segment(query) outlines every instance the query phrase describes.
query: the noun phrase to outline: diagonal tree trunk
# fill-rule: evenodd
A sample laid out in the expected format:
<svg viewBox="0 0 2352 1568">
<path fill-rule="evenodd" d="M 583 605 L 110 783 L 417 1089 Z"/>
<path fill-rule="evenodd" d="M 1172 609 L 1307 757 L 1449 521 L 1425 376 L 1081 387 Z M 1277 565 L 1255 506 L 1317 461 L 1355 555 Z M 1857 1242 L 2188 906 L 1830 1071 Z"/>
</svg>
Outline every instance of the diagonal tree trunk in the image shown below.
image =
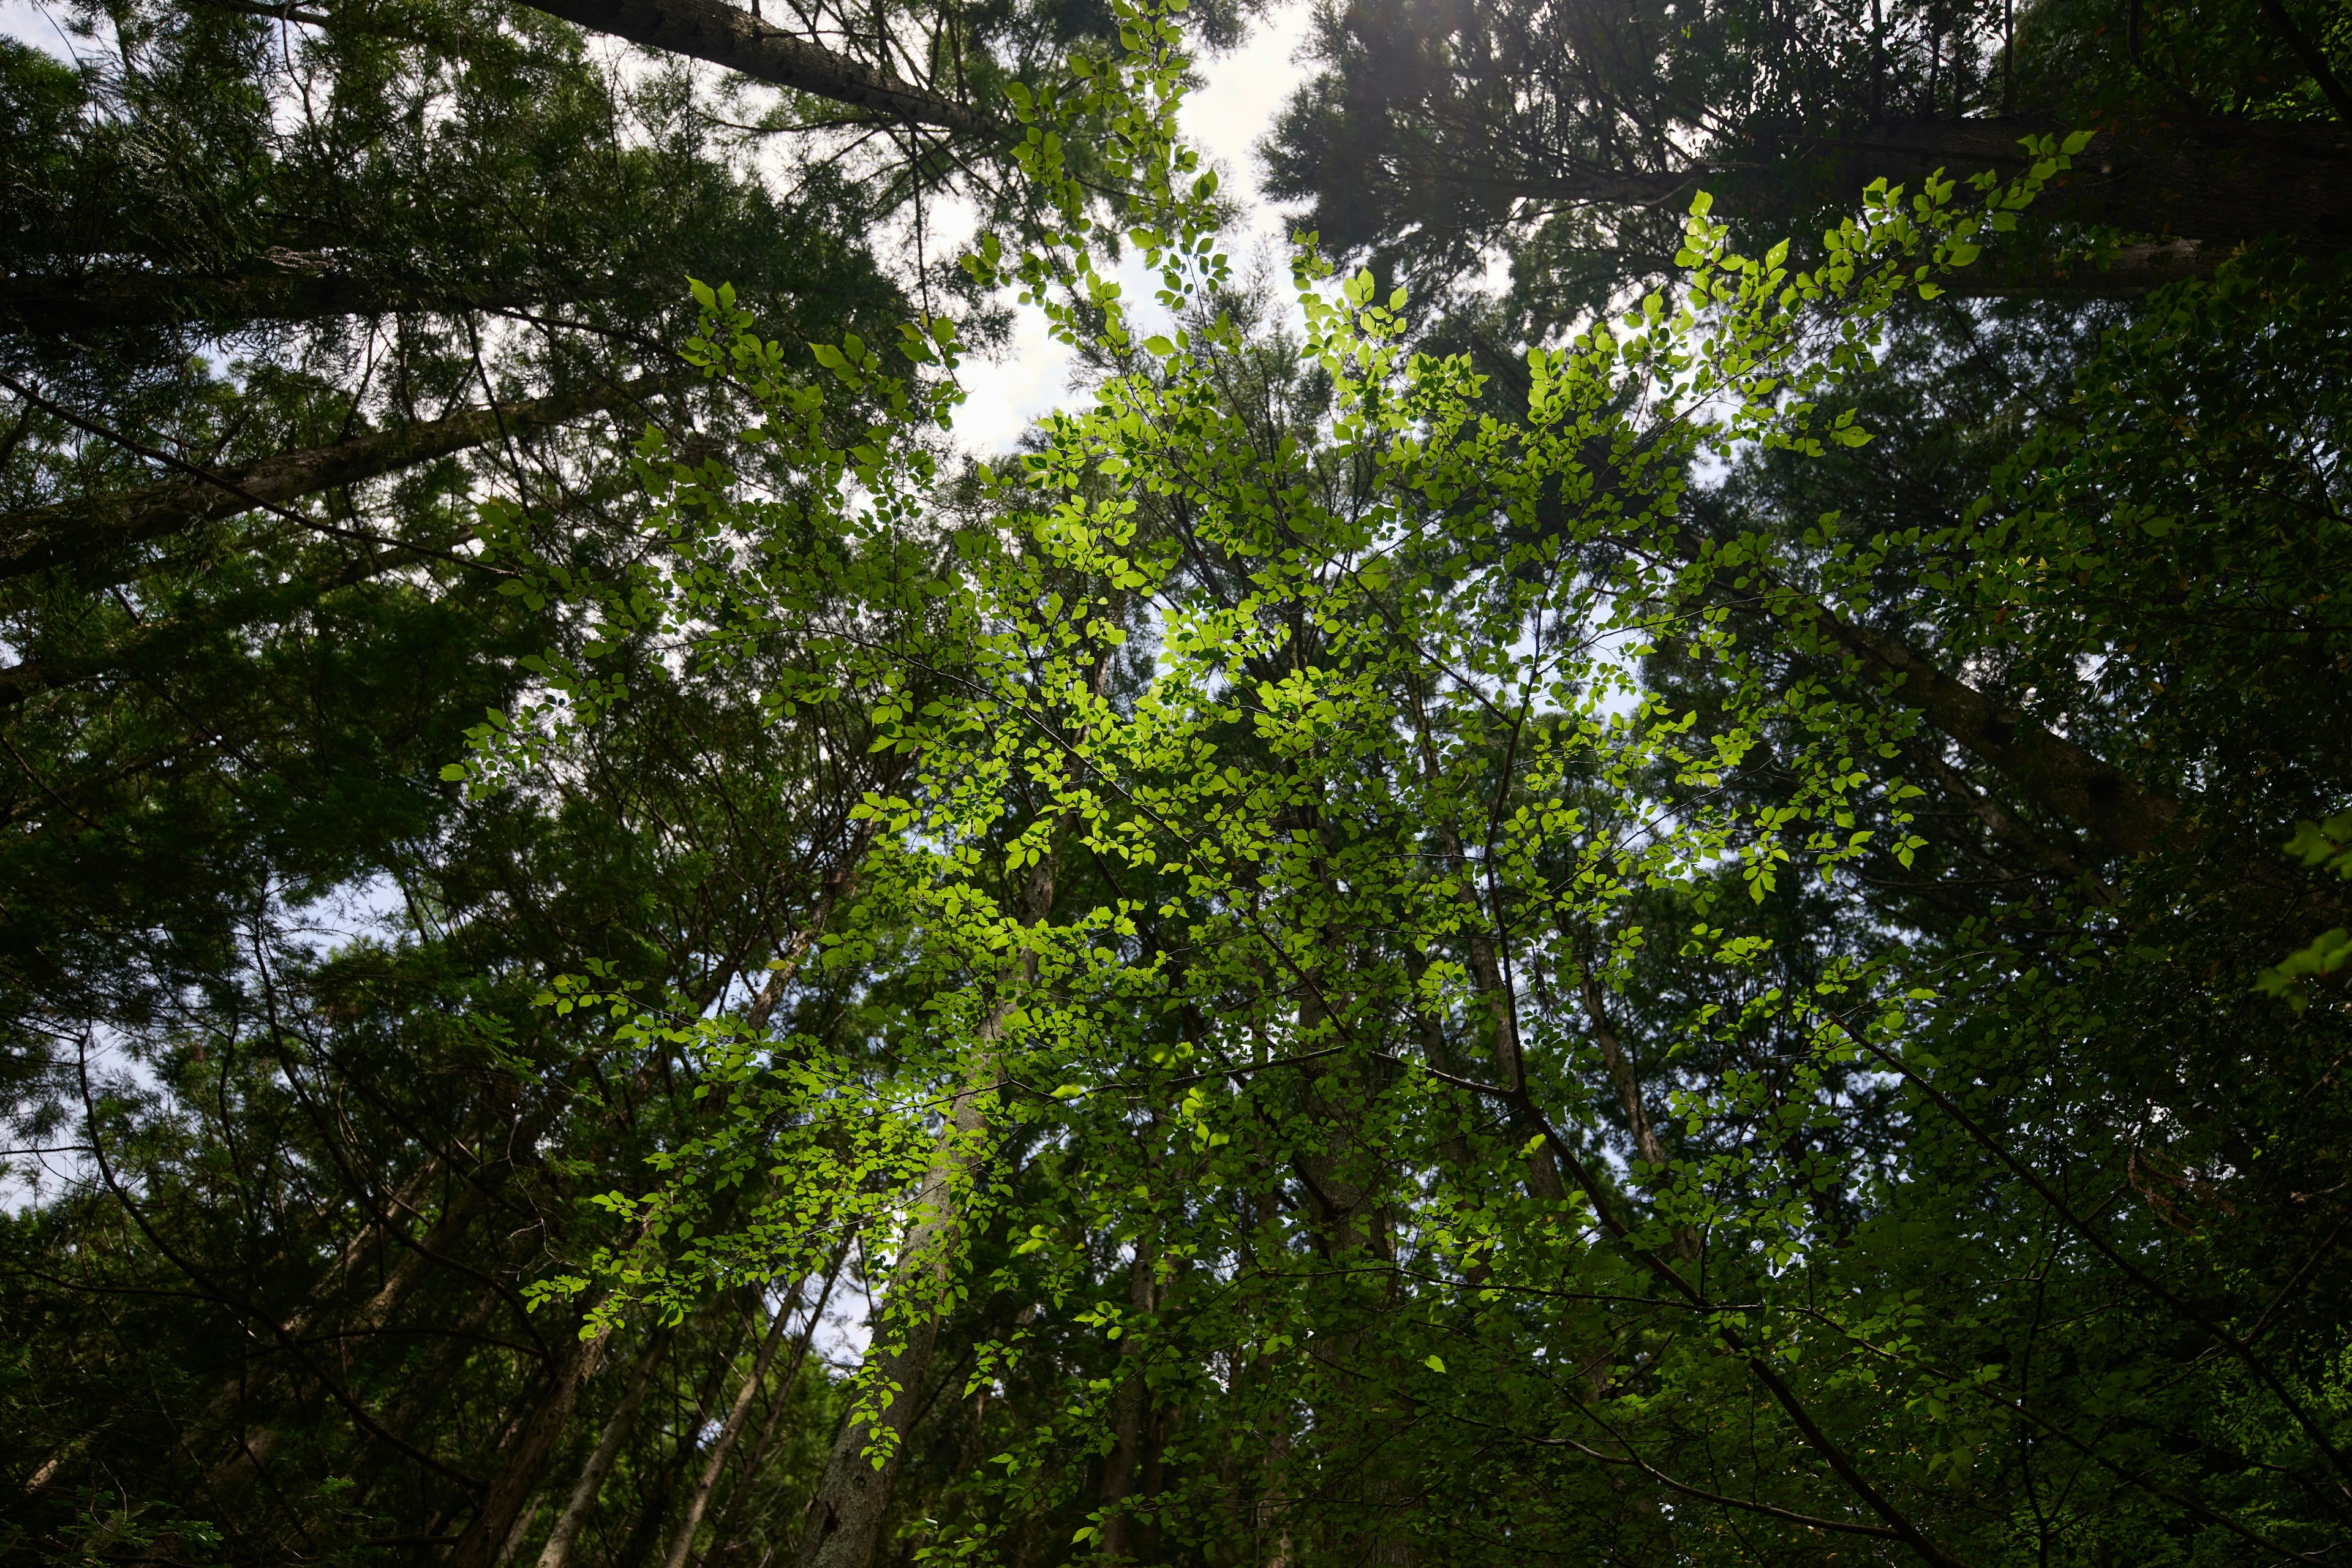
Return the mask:
<svg viewBox="0 0 2352 1568">
<path fill-rule="evenodd" d="M 2179 803 L 2148 789 L 2076 742 L 2021 717 L 1891 637 L 1835 616 L 1822 605 L 1806 604 L 1794 613 L 1863 658 L 1867 665 L 1901 679 L 1895 697 L 1918 709 L 1928 722 L 2004 775 L 2037 805 L 2083 829 L 2109 850 L 2135 857 L 2165 847 L 2186 849 L 2200 835 L 2182 820 Z"/>
<path fill-rule="evenodd" d="M 373 479 L 494 441 L 511 432 L 549 428 L 598 411 L 641 400 L 675 384 L 666 378 L 646 377 L 624 384 L 608 383 L 550 396 L 470 409 L 441 418 L 356 436 L 327 446 L 293 450 L 215 471 L 211 479 L 178 479 L 140 487 L 114 496 L 57 503 L 0 516 L 0 580 L 89 559 L 113 549 L 180 532 L 264 505 L 279 505 L 333 488 Z M 16 676 L 10 684 L 22 688 L 31 678 Z"/>
<path fill-rule="evenodd" d="M 877 1332 L 862 1372 L 896 1394 L 872 1419 L 852 1418 L 838 1434 L 805 1521 L 796 1560 L 800 1568 L 869 1568 L 931 1362 L 943 1315 L 936 1306 L 908 1324 L 902 1342 Z M 1034 979 L 1034 960 L 1024 958 L 1002 973 L 998 997 L 986 1017 L 921 1185 L 919 1216 L 908 1232 L 889 1291 L 895 1300 L 932 1300 L 948 1285 L 962 1237 L 965 1215 L 957 1195 L 985 1159 L 989 1129 L 984 1102 L 998 1073 L 994 1047 L 1020 988 Z M 1044 923 L 1054 904 L 1055 855 L 1048 854 L 1034 865 L 1022 894 L 1022 920 L 1032 927 Z M 878 1467 L 867 1455 L 875 1447 L 883 1455 Z"/>
<path fill-rule="evenodd" d="M 569 1336 L 539 1400 L 524 1416 L 470 1523 L 446 1558 L 452 1568 L 493 1568 L 526 1503 L 536 1496 L 541 1475 L 560 1441 L 587 1384 L 600 1368 L 616 1330 L 609 1321 L 585 1337 Z"/>
<path fill-rule="evenodd" d="M 614 1331 L 609 1321 L 585 1342 L 573 1340 L 559 1359 L 540 1402 L 520 1418 L 510 1440 L 500 1444 L 501 1464 L 470 1524 L 446 1560 L 450 1568 L 492 1568 L 496 1549 L 502 1544 L 525 1498 L 534 1493 L 541 1474 L 558 1447 L 586 1384 L 600 1367 Z M 848 879 L 839 867 L 853 867 L 871 836 L 860 834 L 829 876 L 792 947 L 792 963 L 804 952 Z M 718 997 L 726 983 L 723 974 L 697 1006 L 698 1012 Z M 637 1078 L 645 1080 L 655 1069 L 656 1058 L 638 1068 Z M 635 1246 L 645 1239 L 641 1227 Z"/>
<path fill-rule="evenodd" d="M 137 676 L 167 666 L 211 636 L 266 621 L 284 625 L 330 594 L 417 563 L 415 550 L 392 547 L 367 552 L 323 574 L 279 584 L 278 590 L 239 594 L 209 603 L 204 618 L 163 617 L 148 620 L 100 652 L 36 657 L 0 668 L 0 710 L 26 703 L 45 691 L 68 689 L 114 676 Z M 469 528 L 431 540 L 428 550 L 448 552 L 478 537 Z M 89 576 L 131 576 L 129 573 L 101 572 Z"/>
<path fill-rule="evenodd" d="M 1899 639 L 1843 618 L 1816 599 L 1765 575 L 1755 586 L 1777 590 L 1757 597 L 1818 643 L 1838 643 L 1859 658 L 1865 668 L 1899 679 L 1895 699 L 1918 710 L 1927 723 L 1994 768 L 2036 806 L 2078 827 L 2109 852 L 2136 857 L 2162 849 L 2185 852 L 2202 837 L 2177 800 L 2147 787 L 2084 747 L 2020 715 L 1961 679 L 1951 676 Z M 1693 567 L 1713 558 L 1717 542 L 1693 528 L 1680 528 L 1673 534 L 1673 558 Z M 1498 369 L 1523 393 L 1528 384 L 1525 370 L 1481 353 L 1482 368 Z M 1539 532 L 1565 527 L 1566 513 L 1555 496 L 1539 510 Z"/>
<path fill-rule="evenodd" d="M 2352 243 L 2352 127 L 2328 122 L 2196 121 L 2180 119 L 2159 127 L 2130 127 L 2101 132 L 2033 204 L 2034 216 L 2228 247 L 2277 235 L 2305 249 L 2332 253 Z M 1850 200 L 1874 178 L 1913 185 L 1938 168 L 1957 176 L 1989 169 L 2013 176 L 2032 163 L 2019 143 L 2022 136 L 2062 133 L 2074 128 L 2049 121 L 1958 120 L 1894 122 L 1840 136 L 1793 139 L 1790 148 L 1802 180 L 1816 184 L 1823 196 Z M 1761 190 L 1748 198 L 1768 217 L 1777 195 Z"/>
<path fill-rule="evenodd" d="M 995 142 L 1008 139 L 1006 127 L 932 89 L 908 83 L 892 73 L 849 58 L 762 20 L 754 12 L 713 0 L 525 0 L 535 7 L 590 30 L 616 36 L 646 47 L 711 62 L 767 83 L 835 101 L 888 121 L 922 125 Z"/>
<path fill-rule="evenodd" d="M 538 1559 L 538 1568 L 563 1568 L 596 1501 L 605 1479 L 621 1453 L 656 1371 L 674 1331 L 666 1324 L 655 1330 L 636 1359 L 622 1397 L 608 1418 L 595 1447 L 585 1463 L 554 1523 Z"/>
<path fill-rule="evenodd" d="M 778 1385 L 761 1431 L 742 1467 L 713 1531 L 713 1546 L 703 1561 L 708 1563 L 726 1561 L 734 1526 L 773 1447 L 829 1300 L 847 1256 L 850 1238 L 845 1237 L 831 1258 L 824 1282 L 808 1315 L 792 1361 Z M 542 1564 L 541 1568 L 561 1568 L 561 1564 Z"/>
<path fill-rule="evenodd" d="M 421 1240 L 406 1244 L 377 1290 L 354 1312 L 349 1326 L 362 1331 L 383 1328 L 423 1279 L 429 1263 L 450 1249 L 488 1201 L 488 1194 L 482 1183 L 460 1181 L 447 1205 Z M 274 1427 L 239 1428 L 236 1447 L 207 1474 L 207 1485 L 217 1494 L 234 1496 L 256 1479 L 275 1447 L 278 1436 Z M 346 1248 L 344 1266 L 326 1276 L 311 1301 L 288 1321 L 289 1331 L 306 1334 L 321 1302 L 321 1292 L 347 1274 L 352 1262 L 377 1246 L 394 1245 L 388 1224 L 373 1219 Z M 216 1394 L 211 1414 L 216 1419 L 229 1415 L 259 1391 L 240 1380 Z M 280 1361 L 262 1381 L 264 1390 L 279 1381 L 289 1371 Z M 436 1153 L 421 1175 L 427 1180 L 438 1170 L 440 1156 Z M 387 1415 L 385 1429 L 399 1432 Z M 405 1199 L 395 1206 L 414 1209 Z"/>
<path fill-rule="evenodd" d="M 557 296 L 577 300 L 610 296 L 615 286 L 608 280 L 583 280 L 576 288 L 555 283 L 486 288 L 353 276 L 307 258 L 223 276 L 143 269 L 106 269 L 73 275 L 21 274 L 0 280 L 0 327 L 32 336 L 73 338 L 92 332 L 187 326 L 236 330 L 255 322 L 312 321 L 332 318 L 450 313 L 538 306 Z"/>
<path fill-rule="evenodd" d="M 768 1332 L 759 1343 L 752 1363 L 719 1431 L 712 1442 L 704 1465 L 665 1557 L 665 1568 L 685 1568 L 717 1484 L 784 1339 L 792 1316 L 791 1306 L 802 1286 L 796 1284 L 787 1301 L 776 1312 Z"/>
</svg>

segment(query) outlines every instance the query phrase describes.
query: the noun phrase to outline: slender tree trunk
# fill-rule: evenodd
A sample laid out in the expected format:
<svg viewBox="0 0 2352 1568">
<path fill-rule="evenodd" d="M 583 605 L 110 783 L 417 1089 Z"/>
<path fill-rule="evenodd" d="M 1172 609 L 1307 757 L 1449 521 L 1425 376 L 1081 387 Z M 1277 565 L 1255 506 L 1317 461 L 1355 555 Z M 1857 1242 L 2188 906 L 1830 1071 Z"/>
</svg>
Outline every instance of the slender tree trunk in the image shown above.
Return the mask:
<svg viewBox="0 0 2352 1568">
<path fill-rule="evenodd" d="M 1625 1114 L 1632 1137 L 1643 1160 L 1663 1177 L 1665 1155 L 1647 1111 L 1637 1072 L 1608 1015 L 1600 982 L 1588 972 L 1581 979 L 1580 990 L 1581 1003 Z M 1699 1233 L 1689 1225 L 1678 1224 L 1674 1227 L 1675 1254 L 1687 1263 L 1697 1258 L 1701 1249 Z"/>
<path fill-rule="evenodd" d="M 520 1511 L 497 1556 L 495 1568 L 506 1568 L 521 1548 L 545 1501 L 545 1487 L 534 1492 L 527 1503 Z"/>
<path fill-rule="evenodd" d="M 153 483 L 111 496 L 47 505 L 0 516 L 0 580 L 86 559 L 128 545 L 173 534 L 266 505 L 281 505 L 318 492 L 392 473 L 499 439 L 510 432 L 549 428 L 590 413 L 650 396 L 672 384 L 650 377 L 544 397 L 482 407 L 213 470 L 211 480 L 185 478 Z M 0 690 L 29 684 L 29 675 L 0 670 Z"/>
<path fill-rule="evenodd" d="M 535 1493 L 541 1472 L 560 1442 L 586 1384 L 600 1367 L 615 1331 L 609 1321 L 585 1339 L 570 1336 L 541 1397 L 520 1422 L 504 1461 L 494 1477 L 472 1521 L 446 1560 L 451 1568 L 495 1568 L 496 1558 L 526 1500 Z"/>
<path fill-rule="evenodd" d="M 477 1183 L 462 1181 L 420 1243 L 404 1247 L 377 1289 L 353 1316 L 352 1326 L 363 1331 L 383 1327 L 423 1279 L 430 1256 L 442 1253 L 459 1237 L 488 1199 Z M 346 1247 L 337 1267 L 320 1279 L 304 1307 L 288 1321 L 287 1329 L 297 1336 L 306 1333 L 335 1288 L 349 1279 L 351 1272 L 384 1246 L 401 1246 L 390 1231 L 401 1211 L 414 1213 L 418 1201 L 445 1167 L 436 1152 L 380 1216 L 372 1216 Z M 275 1448 L 278 1433 L 271 1427 L 247 1428 L 240 1424 L 235 1447 L 206 1476 L 206 1486 L 217 1496 L 232 1499 L 253 1482 Z M 235 1379 L 217 1393 L 206 1415 L 208 1424 L 227 1418 L 281 1383 L 288 1372 L 281 1360 L 270 1363 L 258 1380 Z"/>
<path fill-rule="evenodd" d="M 769 1412 L 758 1437 L 744 1462 L 713 1531 L 713 1549 L 705 1561 L 723 1562 L 738 1519 L 774 1445 L 823 1316 L 847 1255 L 849 1241 L 845 1237 L 832 1258 L 823 1287 L 808 1316 L 790 1364 L 779 1384 Z M 561 1568 L 551 1563 L 541 1568 Z"/>
<path fill-rule="evenodd" d="M 1580 1000 L 1627 1118 L 1629 1129 L 1641 1157 L 1654 1167 L 1664 1166 L 1664 1153 L 1649 1119 L 1635 1072 L 1608 1016 L 1598 981 L 1588 973 L 1580 982 Z"/>
<path fill-rule="evenodd" d="M 784 1340 L 800 1286 L 796 1284 L 790 1299 L 777 1310 L 772 1325 L 754 1355 L 753 1362 L 719 1431 L 710 1447 L 701 1474 L 686 1507 L 665 1562 L 665 1568 L 684 1568 L 692 1554 L 694 1541 L 721 1474 L 750 1415 L 754 1401 Z"/>
<path fill-rule="evenodd" d="M 654 1330 L 636 1359 L 622 1398 L 606 1421 L 597 1446 L 583 1465 L 540 1554 L 536 1568 L 562 1568 L 593 1510 L 605 1480 L 624 1447 L 656 1368 L 674 1333 L 666 1324 Z"/>
<path fill-rule="evenodd" d="M 0 321 L 8 330 L 31 335 L 71 337 L 100 331 L 181 326 L 235 327 L 256 321 L 308 321 L 344 316 L 378 317 L 400 313 L 447 313 L 541 305 L 560 290 L 554 283 L 525 287 L 474 288 L 426 280 L 386 280 L 336 272 L 317 258 L 295 258 L 286 263 L 225 277 L 127 269 L 59 278 L 21 274 L 0 282 Z M 570 299 L 583 300 L 613 292 L 611 283 L 586 282 L 560 291 Z"/>
<path fill-rule="evenodd" d="M 2175 120 L 2161 126 L 2102 132 L 2035 202 L 2032 216 L 2116 227 L 2168 240 L 2202 242 L 2222 249 L 2273 234 L 2307 249 L 2328 254 L 2352 244 L 2352 128 L 2333 122 L 2200 121 Z M 1711 194 L 1716 216 L 1790 223 L 1828 208 L 1851 206 L 1875 178 L 1913 187 L 1938 169 L 1955 178 L 1990 169 L 2005 177 L 2022 173 L 2032 161 L 2019 144 L 2025 136 L 2062 134 L 2076 127 L 2040 120 L 1923 120 L 1888 122 L 1838 135 L 1803 134 L 1756 142 L 1719 166 L 1665 171 L 1549 164 L 1540 154 L 1468 167 L 1443 152 L 1429 170 L 1495 195 L 1563 204 L 1685 208 L 1700 190 Z"/>
<path fill-rule="evenodd" d="M 803 923 L 773 963 L 761 988 L 746 1014 L 745 1022 L 755 1034 L 767 1029 L 785 990 L 820 935 L 838 901 L 856 889 L 857 866 L 873 839 L 874 826 L 871 822 L 861 824 L 824 882 Z"/>
<path fill-rule="evenodd" d="M 1141 1364 L 1141 1340 L 1130 1331 L 1125 1337 L 1123 1359 L 1130 1363 L 1118 1393 L 1113 1419 L 1115 1444 L 1106 1462 L 1100 1494 L 1103 1520 L 1099 1540 L 1102 1552 L 1116 1558 L 1126 1555 L 1129 1546 L 1129 1520 L 1119 1505 L 1135 1492 L 1142 1475 L 1145 1426 L 1149 1393 Z M 1147 1240 L 1139 1240 L 1130 1268 L 1130 1310 L 1139 1320 L 1156 1310 L 1158 1248 Z"/>
<path fill-rule="evenodd" d="M 978 1040 L 922 1184 L 919 1216 L 908 1231 L 889 1290 L 892 1301 L 928 1302 L 904 1328 L 904 1339 L 897 1341 L 879 1324 L 861 1375 L 894 1393 L 888 1405 L 873 1418 L 851 1418 L 839 1433 L 805 1521 L 797 1560 L 800 1568 L 870 1568 L 883 1518 L 887 1510 L 944 1315 L 936 1300 L 948 1285 L 961 1248 L 964 1214 L 959 1195 L 987 1156 L 988 1125 L 985 1105 L 998 1073 L 994 1047 L 1018 991 L 1035 977 L 1033 959 L 1008 965 Z M 1052 910 L 1055 856 L 1048 854 L 1034 866 L 1024 891 L 1022 919 L 1031 926 L 1042 924 Z M 878 1467 L 868 1456 L 869 1448 L 881 1451 Z"/>
<path fill-rule="evenodd" d="M 524 1419 L 502 1467 L 471 1524 L 447 1560 L 447 1568 L 491 1568 L 487 1560 L 492 1543 L 500 1541 L 523 1497 L 532 1487 L 559 1443 L 588 1379 L 593 1376 L 614 1331 L 609 1323 L 586 1342 L 573 1341 L 561 1360 L 542 1401 Z M 838 867 L 803 927 L 804 937 L 820 928 L 843 879 Z M 805 939 L 795 941 L 795 952 L 805 951 Z M 652 1070 L 650 1062 L 638 1070 L 641 1076 Z"/>
<path fill-rule="evenodd" d="M 695 1439 L 703 1429 L 726 1384 L 726 1375 L 742 1344 L 731 1331 L 721 1342 L 707 1382 L 699 1389 L 689 1418 L 681 1426 L 677 1439 L 649 1493 L 645 1496 L 635 1525 L 619 1550 L 608 1559 L 608 1568 L 635 1568 L 657 1552 L 669 1503 L 695 1452 Z"/>
<path fill-rule="evenodd" d="M 743 9 L 714 0 L 528 0 L 536 7 L 589 30 L 609 34 L 654 48 L 709 61 L 767 83 L 836 102 L 881 119 L 935 128 L 993 142 L 1008 139 L 1004 127 L 935 90 L 905 82 L 886 68 L 880 69 L 808 41 Z"/>
</svg>

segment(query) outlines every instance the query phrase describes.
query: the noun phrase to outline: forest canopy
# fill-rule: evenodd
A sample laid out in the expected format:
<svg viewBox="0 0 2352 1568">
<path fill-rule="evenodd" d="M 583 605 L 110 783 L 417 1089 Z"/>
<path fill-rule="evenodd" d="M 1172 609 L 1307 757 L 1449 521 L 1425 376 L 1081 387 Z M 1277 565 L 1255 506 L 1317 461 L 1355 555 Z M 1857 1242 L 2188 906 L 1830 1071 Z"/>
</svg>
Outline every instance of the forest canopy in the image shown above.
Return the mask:
<svg viewBox="0 0 2352 1568">
<path fill-rule="evenodd" d="M 1157 0 L 860 8 L 693 0 L 119 1 L 58 12 L 86 53 L 0 47 L 9 210 L 0 227 L 0 741 L 9 1203 L 0 1224 L 0 1550 L 42 1563 L 877 1567 L 884 1563 L 2182 1564 L 2352 1562 L 2352 16 L 2320 5 L 1389 3 L 1323 7 L 1263 155 L 1295 242 L 1243 255 L 1224 181 L 1179 132 L 1181 100 L 1255 14 Z M 1066 405 L 984 460 L 957 439 L 971 368 L 1034 311 L 1085 371 Z"/>
</svg>

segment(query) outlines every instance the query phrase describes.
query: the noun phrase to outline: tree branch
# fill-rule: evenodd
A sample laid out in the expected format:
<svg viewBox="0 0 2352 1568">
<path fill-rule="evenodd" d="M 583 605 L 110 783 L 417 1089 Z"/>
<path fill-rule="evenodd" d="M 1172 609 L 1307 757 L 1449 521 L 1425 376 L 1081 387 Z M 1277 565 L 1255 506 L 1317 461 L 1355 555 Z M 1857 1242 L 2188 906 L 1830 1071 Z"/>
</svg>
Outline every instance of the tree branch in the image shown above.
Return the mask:
<svg viewBox="0 0 2352 1568">
<path fill-rule="evenodd" d="M 586 29 L 619 37 L 646 47 L 709 61 L 767 83 L 865 110 L 890 120 L 993 142 L 1009 140 L 1009 128 L 930 89 L 908 83 L 886 68 L 871 67 L 809 41 L 720 0 L 525 0 L 534 7 Z"/>
</svg>

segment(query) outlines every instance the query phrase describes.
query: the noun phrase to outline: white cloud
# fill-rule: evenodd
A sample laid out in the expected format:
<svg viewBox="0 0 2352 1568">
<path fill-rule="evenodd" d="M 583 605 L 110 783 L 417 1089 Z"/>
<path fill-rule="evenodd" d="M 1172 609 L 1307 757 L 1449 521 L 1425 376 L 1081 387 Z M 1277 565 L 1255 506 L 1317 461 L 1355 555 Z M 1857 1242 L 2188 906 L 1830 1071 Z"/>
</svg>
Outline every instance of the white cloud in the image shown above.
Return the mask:
<svg viewBox="0 0 2352 1568">
<path fill-rule="evenodd" d="M 1242 260 L 1260 243 L 1287 238 L 1284 216 L 1261 199 L 1256 144 L 1304 74 L 1294 58 L 1306 37 L 1311 17 L 1307 5 L 1293 1 L 1259 20 L 1241 48 L 1202 64 L 1202 87 L 1188 98 L 1179 114 L 1183 133 L 1218 167 L 1221 186 L 1243 208 L 1238 232 L 1228 241 Z M 1071 399 L 1075 353 L 1049 337 L 1043 313 L 1034 307 L 1019 307 L 1010 348 L 1000 360 L 968 362 L 959 374 L 971 395 L 957 418 L 957 436 L 967 448 L 983 457 L 1007 451 L 1037 418 Z M 1149 300 L 1158 284 L 1130 261 L 1117 273 L 1131 305 Z"/>
<path fill-rule="evenodd" d="M 27 45 L 68 63 L 105 55 L 110 47 L 110 27 L 103 26 L 96 37 L 75 37 L 68 26 L 68 16 L 62 8 L 43 5 L 37 0 L 0 0 L 0 35 Z"/>
</svg>

